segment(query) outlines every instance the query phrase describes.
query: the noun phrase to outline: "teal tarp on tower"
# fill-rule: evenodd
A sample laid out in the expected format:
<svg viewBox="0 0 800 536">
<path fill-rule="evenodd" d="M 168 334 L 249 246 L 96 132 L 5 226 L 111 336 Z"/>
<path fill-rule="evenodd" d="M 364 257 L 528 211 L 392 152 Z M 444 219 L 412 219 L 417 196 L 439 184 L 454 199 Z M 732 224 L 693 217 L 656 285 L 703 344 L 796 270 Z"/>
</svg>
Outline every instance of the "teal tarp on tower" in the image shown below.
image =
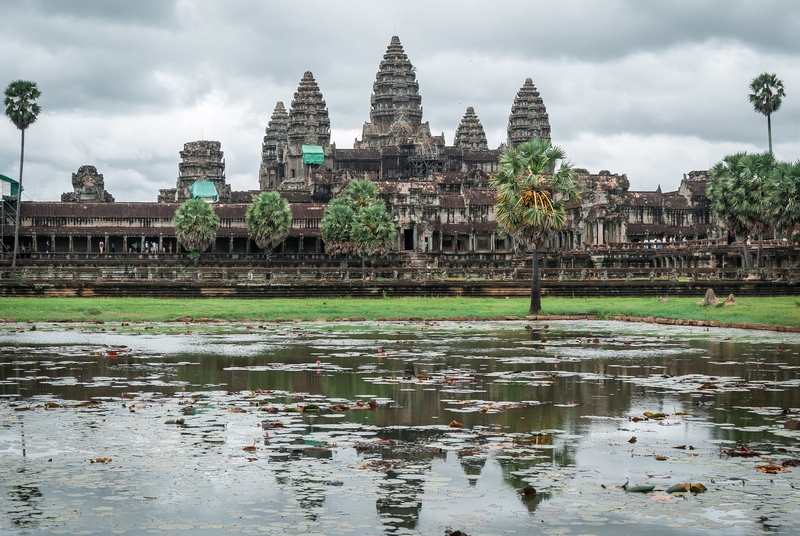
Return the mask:
<svg viewBox="0 0 800 536">
<path fill-rule="evenodd" d="M 321 146 L 303 145 L 302 148 L 303 164 L 306 165 L 312 164 L 313 165 L 322 165 L 324 162 L 324 151 Z"/>
<path fill-rule="evenodd" d="M 0 174 L 0 191 L 2 196 L 16 198 L 18 194 L 19 188 L 19 183 L 15 180 L 8 177 Z"/>
<path fill-rule="evenodd" d="M 197 198 L 210 199 L 213 201 L 218 201 L 218 193 L 213 183 L 208 181 L 197 181 L 190 186 L 189 189 L 192 198 Z"/>
</svg>

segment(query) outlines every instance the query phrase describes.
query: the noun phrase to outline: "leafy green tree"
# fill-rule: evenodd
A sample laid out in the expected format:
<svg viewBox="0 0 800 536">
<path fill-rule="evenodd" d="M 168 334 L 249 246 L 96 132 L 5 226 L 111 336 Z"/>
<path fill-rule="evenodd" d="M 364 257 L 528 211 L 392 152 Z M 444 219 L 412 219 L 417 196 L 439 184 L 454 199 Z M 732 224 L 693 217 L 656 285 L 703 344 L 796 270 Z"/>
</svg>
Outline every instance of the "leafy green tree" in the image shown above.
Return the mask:
<svg viewBox="0 0 800 536">
<path fill-rule="evenodd" d="M 708 182 L 706 194 L 709 200 L 711 210 L 719 217 L 730 233 L 742 240 L 745 266 L 750 268 L 752 263 L 747 246 L 747 238 L 752 235 L 757 235 L 759 243 L 756 267 L 760 269 L 763 246 L 763 235 L 769 229 L 772 222 L 765 199 L 766 186 L 772 179 L 778 165 L 771 152 L 751 154 L 744 152 L 727 156 L 710 170 L 712 179 Z"/>
<path fill-rule="evenodd" d="M 754 107 L 755 111 L 766 116 L 768 123 L 768 132 L 769 152 L 772 153 L 771 119 L 771 115 L 775 112 L 779 110 L 785 93 L 783 83 L 775 74 L 763 73 L 751 81 L 750 88 L 752 92 L 749 95 L 749 101 Z"/>
<path fill-rule="evenodd" d="M 272 250 L 275 246 L 283 241 L 288 234 L 291 226 L 292 218 L 291 210 L 288 201 L 274 192 L 263 192 L 254 197 L 246 212 L 246 222 L 249 234 L 260 248 L 265 250 L 266 263 L 268 264 Z"/>
<path fill-rule="evenodd" d="M 207 249 L 213 242 L 220 224 L 220 220 L 209 203 L 200 198 L 186 200 L 177 210 L 172 222 L 175 230 L 177 240 L 190 252 L 190 256 L 196 265 L 201 253 Z"/>
<path fill-rule="evenodd" d="M 329 254 L 361 255 L 363 269 L 366 257 L 374 257 L 386 254 L 392 249 L 396 235 L 396 231 L 384 204 L 379 198 L 379 189 L 372 181 L 365 179 L 351 182 L 339 198 L 334 199 L 326 209 L 321 222 L 321 234 Z"/>
<path fill-rule="evenodd" d="M 497 203 L 495 207 L 495 218 L 502 231 L 512 239 L 530 248 L 532 256 L 532 276 L 530 314 L 537 314 L 541 309 L 540 286 L 538 263 L 538 249 L 554 230 L 560 229 L 566 222 L 566 204 L 580 199 L 574 184 L 576 173 L 566 158 L 565 152 L 559 147 L 551 145 L 549 140 L 533 140 L 522 144 L 517 148 L 507 148 L 500 157 L 500 169 L 490 178 L 490 186 L 497 190 Z"/>
<path fill-rule="evenodd" d="M 4 97 L 5 114 L 10 120 L 21 132 L 21 147 L 18 191 L 16 207 L 16 217 L 12 263 L 12 269 L 16 268 L 16 263 L 19 247 L 20 204 L 23 187 L 23 173 L 25 138 L 25 132 L 29 126 L 34 124 L 42 108 L 35 102 L 41 95 L 36 83 L 31 81 L 17 80 L 10 83 L 5 90 Z"/>
<path fill-rule="evenodd" d="M 768 214 L 776 231 L 786 233 L 790 239 L 800 240 L 800 161 L 793 163 L 781 162 L 777 167 L 771 179 L 765 187 L 765 198 Z"/>
</svg>

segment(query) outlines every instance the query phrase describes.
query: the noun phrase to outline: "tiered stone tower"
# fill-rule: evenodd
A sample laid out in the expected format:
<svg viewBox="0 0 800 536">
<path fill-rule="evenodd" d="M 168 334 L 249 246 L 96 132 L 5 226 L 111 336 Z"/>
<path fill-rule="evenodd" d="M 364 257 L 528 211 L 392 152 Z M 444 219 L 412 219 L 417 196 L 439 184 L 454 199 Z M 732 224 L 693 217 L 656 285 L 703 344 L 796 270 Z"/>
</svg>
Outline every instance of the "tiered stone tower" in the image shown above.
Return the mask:
<svg viewBox="0 0 800 536">
<path fill-rule="evenodd" d="M 104 189 L 104 179 L 103 175 L 98 173 L 95 166 L 86 165 L 80 167 L 77 173 L 72 173 L 72 184 L 75 191 L 61 194 L 61 202 L 114 202 L 114 197 Z"/>
<path fill-rule="evenodd" d="M 311 72 L 307 71 L 304 75 L 292 102 L 288 118 L 288 125 L 287 132 L 289 148 L 292 153 L 300 151 L 302 145 L 315 145 L 324 147 L 330 145 L 330 121 L 328 111 L 320 89 Z"/>
<path fill-rule="evenodd" d="M 429 123 L 422 123 L 422 101 L 414 68 L 406 55 L 398 37 L 393 36 L 379 67 L 371 98 L 370 121 L 364 124 L 361 141 L 356 140 L 354 147 L 360 149 L 407 145 L 417 143 L 430 143 L 431 138 Z"/>
<path fill-rule="evenodd" d="M 302 179 L 305 171 L 302 161 L 302 145 L 322 146 L 327 158 L 331 155 L 330 136 L 330 120 L 325 101 L 318 85 L 311 72 L 306 71 L 294 96 L 288 116 L 287 133 L 288 146 L 286 156 L 286 179 Z"/>
<path fill-rule="evenodd" d="M 259 174 L 259 184 L 261 190 L 276 188 L 284 178 L 284 160 L 288 143 L 288 129 L 289 115 L 284 106 L 283 102 L 278 101 L 266 130 L 262 145 L 262 156 Z"/>
<path fill-rule="evenodd" d="M 488 150 L 488 144 L 485 132 L 480 121 L 474 111 L 474 107 L 468 107 L 465 114 L 456 130 L 454 144 L 457 147 L 463 150 Z"/>
<path fill-rule="evenodd" d="M 225 163 L 220 141 L 212 141 L 203 140 L 185 143 L 184 150 L 179 152 L 182 160 L 179 166 L 179 174 L 175 189 L 160 190 L 159 202 L 183 202 L 191 197 L 189 187 L 197 181 L 208 181 L 213 183 L 217 191 L 219 202 L 224 203 L 230 202 L 231 196 L 231 187 L 226 184 L 225 173 Z"/>
<path fill-rule="evenodd" d="M 532 81 L 529 77 L 517 94 L 513 104 L 507 130 L 508 136 L 507 142 L 509 147 L 516 147 L 522 143 L 535 139 L 550 139 L 550 127 L 548 115 L 543 101 Z"/>
</svg>

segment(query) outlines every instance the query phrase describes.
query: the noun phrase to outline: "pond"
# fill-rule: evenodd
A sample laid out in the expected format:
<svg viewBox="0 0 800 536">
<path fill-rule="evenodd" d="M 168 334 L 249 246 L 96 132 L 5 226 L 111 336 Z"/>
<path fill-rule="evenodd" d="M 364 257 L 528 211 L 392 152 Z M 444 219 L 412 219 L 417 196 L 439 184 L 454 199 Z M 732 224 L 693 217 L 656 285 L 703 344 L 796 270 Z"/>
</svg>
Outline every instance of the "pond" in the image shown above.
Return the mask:
<svg viewBox="0 0 800 536">
<path fill-rule="evenodd" d="M 800 421 L 800 335 L 596 321 L 508 322 L 422 322 L 151 324 L 5 324 L 0 335 L 0 534 L 446 534 L 625 534 L 800 533 Z"/>
</svg>

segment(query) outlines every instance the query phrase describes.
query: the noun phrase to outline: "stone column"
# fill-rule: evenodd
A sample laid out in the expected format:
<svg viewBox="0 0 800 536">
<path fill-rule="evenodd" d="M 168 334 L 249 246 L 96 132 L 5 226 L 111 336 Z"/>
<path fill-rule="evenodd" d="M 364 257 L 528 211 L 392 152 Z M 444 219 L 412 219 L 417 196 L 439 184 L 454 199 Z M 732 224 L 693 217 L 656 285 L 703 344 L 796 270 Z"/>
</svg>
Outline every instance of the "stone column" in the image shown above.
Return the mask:
<svg viewBox="0 0 800 536">
<path fill-rule="evenodd" d="M 158 252 L 161 253 L 164 251 L 163 248 L 163 235 L 160 234 L 159 236 L 158 245 Z"/>
<path fill-rule="evenodd" d="M 105 243 L 104 249 L 107 254 L 110 250 L 110 245 L 109 240 L 110 236 L 109 235 L 105 235 L 104 238 L 104 245 Z"/>
<path fill-rule="evenodd" d="M 73 253 L 74 249 L 73 248 L 74 244 L 73 240 L 73 236 L 71 233 L 68 237 L 69 241 L 68 246 L 68 251 L 69 253 Z"/>
<path fill-rule="evenodd" d="M 32 248 L 32 252 L 38 252 L 37 235 L 35 234 L 33 234 L 31 238 L 32 238 L 32 242 L 31 246 Z"/>
<path fill-rule="evenodd" d="M 86 248 L 86 252 L 89 253 L 91 252 L 91 235 L 87 235 L 86 239 L 87 241 Z"/>
<path fill-rule="evenodd" d="M 302 235 L 301 234 L 298 238 L 298 254 L 302 254 L 303 252 L 303 246 L 304 236 Z"/>
<path fill-rule="evenodd" d="M 145 236 L 141 236 L 140 239 L 141 239 L 140 243 L 141 247 L 141 251 L 142 253 L 146 253 Z"/>
<path fill-rule="evenodd" d="M 232 234 L 230 237 L 229 235 L 229 254 L 233 254 L 234 250 L 234 238 Z"/>
<path fill-rule="evenodd" d="M 122 252 L 124 253 L 128 253 L 129 251 L 128 237 L 129 236 L 125 235 L 121 238 L 123 238 L 123 243 Z"/>
<path fill-rule="evenodd" d="M 246 254 L 250 254 L 251 252 L 251 240 L 248 235 L 246 242 Z"/>
<path fill-rule="evenodd" d="M 56 235 L 51 235 L 50 238 L 51 247 L 50 248 L 50 252 L 54 252 L 56 251 L 55 247 L 56 243 Z"/>
<path fill-rule="evenodd" d="M 469 247 L 468 251 L 470 252 L 474 252 L 476 250 L 476 246 L 475 242 L 476 240 L 475 233 L 474 231 L 470 231 L 469 236 Z"/>
</svg>

